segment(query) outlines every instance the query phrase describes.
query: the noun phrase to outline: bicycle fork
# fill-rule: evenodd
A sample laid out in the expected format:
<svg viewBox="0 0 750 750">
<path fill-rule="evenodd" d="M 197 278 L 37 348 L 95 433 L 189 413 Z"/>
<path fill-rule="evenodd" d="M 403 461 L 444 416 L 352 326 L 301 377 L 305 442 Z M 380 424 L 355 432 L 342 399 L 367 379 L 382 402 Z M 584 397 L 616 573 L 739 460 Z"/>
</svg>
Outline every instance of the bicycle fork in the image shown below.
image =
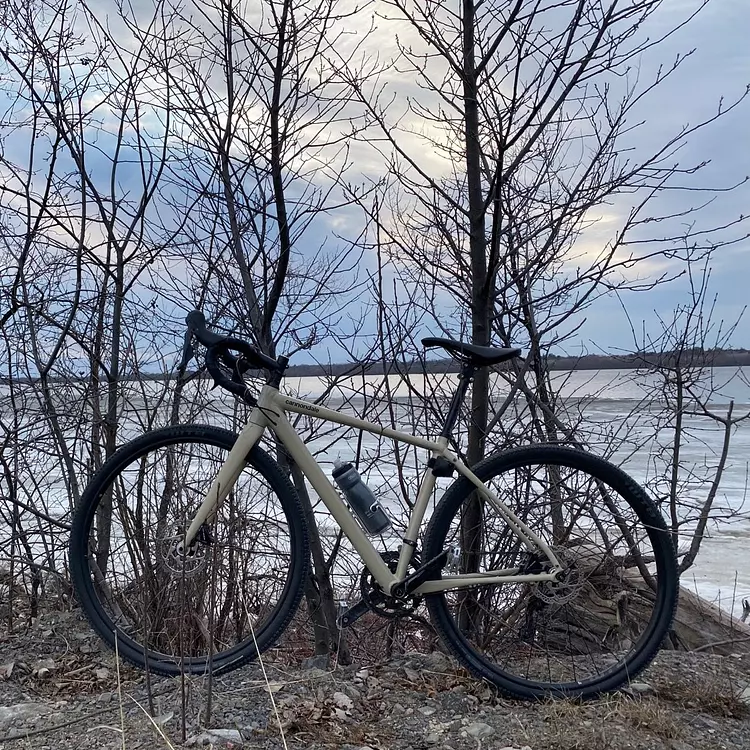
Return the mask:
<svg viewBox="0 0 750 750">
<path fill-rule="evenodd" d="M 269 420 L 263 410 L 256 408 L 251 416 L 250 421 L 241 432 L 198 509 L 185 535 L 184 542 L 184 550 L 190 550 L 198 538 L 201 529 L 205 523 L 210 523 L 214 518 L 221 504 L 234 486 L 245 466 L 247 457 L 252 448 L 258 443 L 269 424 Z"/>
</svg>

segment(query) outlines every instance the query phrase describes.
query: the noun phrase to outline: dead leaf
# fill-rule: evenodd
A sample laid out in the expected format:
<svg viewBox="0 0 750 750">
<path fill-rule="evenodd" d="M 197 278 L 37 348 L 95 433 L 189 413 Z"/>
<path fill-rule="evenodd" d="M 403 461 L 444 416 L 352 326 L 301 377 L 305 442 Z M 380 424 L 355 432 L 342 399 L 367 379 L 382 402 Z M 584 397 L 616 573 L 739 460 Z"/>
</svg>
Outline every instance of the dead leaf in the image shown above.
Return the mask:
<svg viewBox="0 0 750 750">
<path fill-rule="evenodd" d="M 56 665 L 54 659 L 50 658 L 44 658 L 38 660 L 34 665 L 34 671 L 37 672 L 44 669 L 48 672 L 52 671 L 56 669 Z"/>
</svg>

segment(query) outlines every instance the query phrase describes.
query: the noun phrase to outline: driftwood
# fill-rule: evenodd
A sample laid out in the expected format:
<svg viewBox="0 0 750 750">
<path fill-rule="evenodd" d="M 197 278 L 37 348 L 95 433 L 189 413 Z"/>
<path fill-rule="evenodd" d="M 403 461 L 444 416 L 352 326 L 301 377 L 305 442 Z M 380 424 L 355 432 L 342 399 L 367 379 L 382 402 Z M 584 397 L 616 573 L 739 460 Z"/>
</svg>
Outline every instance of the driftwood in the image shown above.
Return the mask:
<svg viewBox="0 0 750 750">
<path fill-rule="evenodd" d="M 735 653 L 750 653 L 750 625 L 735 617 L 686 588 L 682 587 L 680 591 L 680 600 L 673 628 L 673 643 L 676 648 L 692 651 L 704 651 L 724 655 Z"/>
<path fill-rule="evenodd" d="M 638 571 L 631 567 L 625 569 L 614 562 L 609 565 L 602 563 L 601 557 L 583 555 L 576 560 L 583 584 L 567 603 L 556 607 L 554 599 L 546 606 L 538 602 L 526 608 L 526 617 L 531 620 L 544 619 L 544 631 L 548 647 L 557 644 L 561 651 L 577 654 L 593 653 L 604 645 L 604 650 L 629 648 L 644 630 L 645 625 L 653 610 L 653 592 Z M 677 611 L 665 648 L 689 651 L 705 651 L 722 655 L 737 653 L 750 654 L 750 624 L 681 586 Z M 747 614 L 750 609 L 749 601 L 743 608 Z"/>
</svg>

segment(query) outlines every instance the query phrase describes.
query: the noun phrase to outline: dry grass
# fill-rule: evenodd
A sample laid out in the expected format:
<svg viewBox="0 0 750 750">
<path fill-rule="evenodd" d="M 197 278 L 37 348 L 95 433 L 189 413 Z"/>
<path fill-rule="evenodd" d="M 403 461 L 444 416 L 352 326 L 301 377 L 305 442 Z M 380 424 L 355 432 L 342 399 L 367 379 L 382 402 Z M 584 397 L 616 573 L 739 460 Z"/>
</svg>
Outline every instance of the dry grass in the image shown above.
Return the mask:
<svg viewBox="0 0 750 750">
<path fill-rule="evenodd" d="M 610 718 L 615 718 L 639 730 L 644 730 L 663 739 L 675 739 L 681 736 L 682 730 L 676 720 L 672 709 L 656 697 L 647 698 L 623 698 L 613 701 L 613 709 Z"/>
<path fill-rule="evenodd" d="M 703 713 L 721 718 L 744 719 L 750 718 L 750 705 L 741 699 L 741 689 L 726 675 L 701 674 L 700 679 L 683 677 L 678 681 L 664 681 L 658 685 L 657 694 L 661 699 L 678 705 L 682 708 L 698 713 Z"/>
<path fill-rule="evenodd" d="M 623 736 L 632 736 L 655 746 L 659 740 L 670 740 L 679 738 L 682 731 L 670 708 L 656 698 L 634 699 L 623 696 L 613 696 L 602 700 L 584 703 L 565 700 L 552 701 L 543 707 L 545 728 L 544 737 L 549 746 L 561 750 L 605 750 L 622 747 Z"/>
<path fill-rule="evenodd" d="M 544 738 L 546 746 L 561 750 L 608 750 L 614 747 L 611 729 L 596 718 L 592 703 L 581 703 L 563 700 L 551 702 L 544 707 Z M 539 738 L 527 738 L 536 742 Z"/>
</svg>

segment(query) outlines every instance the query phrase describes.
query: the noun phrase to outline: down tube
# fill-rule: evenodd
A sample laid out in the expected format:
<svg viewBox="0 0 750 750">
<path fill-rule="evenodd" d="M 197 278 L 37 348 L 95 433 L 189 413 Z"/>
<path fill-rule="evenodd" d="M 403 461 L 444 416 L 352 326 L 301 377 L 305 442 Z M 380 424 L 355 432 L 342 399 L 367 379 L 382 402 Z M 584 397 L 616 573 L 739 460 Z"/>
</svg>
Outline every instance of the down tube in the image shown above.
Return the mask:
<svg viewBox="0 0 750 750">
<path fill-rule="evenodd" d="M 364 532 L 357 523 L 348 509 L 284 414 L 282 412 L 272 429 L 309 481 L 327 508 L 375 578 L 385 591 L 390 591 L 390 587 L 398 580 L 389 569 Z"/>
</svg>

